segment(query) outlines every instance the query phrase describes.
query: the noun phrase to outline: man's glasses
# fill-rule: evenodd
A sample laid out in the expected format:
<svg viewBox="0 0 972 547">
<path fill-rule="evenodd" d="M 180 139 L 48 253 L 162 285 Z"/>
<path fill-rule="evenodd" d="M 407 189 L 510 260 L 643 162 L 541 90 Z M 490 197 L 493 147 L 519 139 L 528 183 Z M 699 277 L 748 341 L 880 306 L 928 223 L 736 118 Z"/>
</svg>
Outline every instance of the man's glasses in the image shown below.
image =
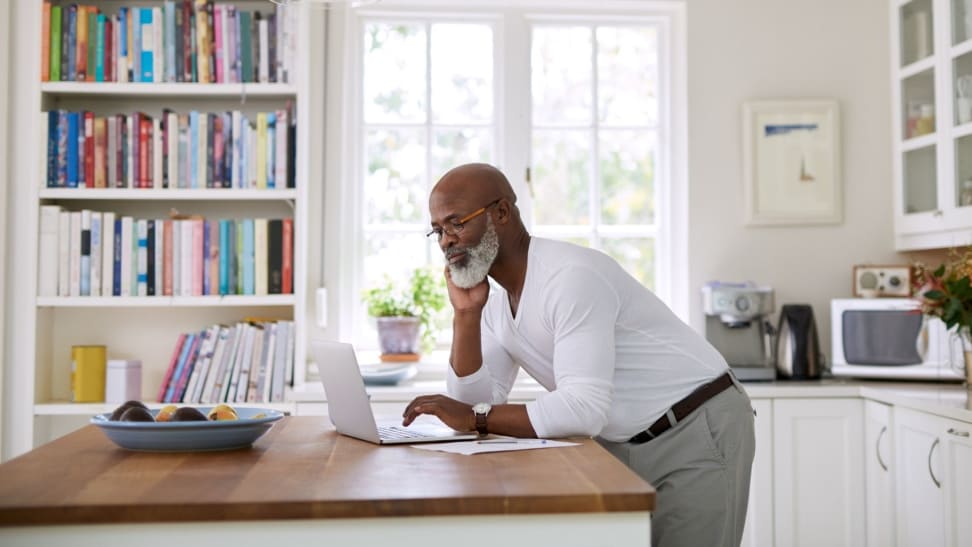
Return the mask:
<svg viewBox="0 0 972 547">
<path fill-rule="evenodd" d="M 434 237 L 437 241 L 441 241 L 443 235 L 456 236 L 464 229 L 465 224 L 486 212 L 486 210 L 498 203 L 503 198 L 498 198 L 485 206 L 457 220 L 453 220 L 449 221 L 449 226 L 443 227 L 435 227 L 425 235 L 430 238 Z"/>
</svg>

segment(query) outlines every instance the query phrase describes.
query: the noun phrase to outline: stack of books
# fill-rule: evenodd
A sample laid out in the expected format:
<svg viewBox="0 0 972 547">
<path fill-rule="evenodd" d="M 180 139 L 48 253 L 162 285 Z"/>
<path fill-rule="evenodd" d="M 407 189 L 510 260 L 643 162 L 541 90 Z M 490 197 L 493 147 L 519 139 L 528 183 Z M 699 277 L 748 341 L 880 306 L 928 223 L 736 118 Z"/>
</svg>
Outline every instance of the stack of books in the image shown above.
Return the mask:
<svg viewBox="0 0 972 547">
<path fill-rule="evenodd" d="M 296 47 L 296 10 L 277 6 L 273 12 L 245 11 L 231 4 L 216 4 L 211 0 L 166 0 L 159 7 L 120 6 L 115 13 L 105 13 L 97 6 L 43 3 L 42 28 L 41 81 L 116 82 L 196 82 L 200 83 L 291 82 L 295 65 Z"/>
<path fill-rule="evenodd" d="M 274 189 L 295 188 L 296 125 L 290 106 L 285 109 L 257 113 L 252 118 L 239 111 L 178 113 L 166 108 L 158 119 L 141 112 L 97 117 L 93 112 L 58 110 L 42 113 L 42 126 L 47 128 L 46 186 L 50 188 L 191 188 Z"/>
<path fill-rule="evenodd" d="M 293 385 L 294 341 L 294 322 L 287 320 L 273 321 L 244 321 L 231 326 L 213 325 L 202 331 L 186 333 L 179 336 L 158 394 L 158 401 L 170 403 L 219 403 L 280 402 L 284 400 L 284 387 Z"/>
<path fill-rule="evenodd" d="M 68 211 L 57 205 L 43 205 L 40 214 L 39 263 L 38 296 L 178 296 L 291 294 L 293 290 L 293 218 L 206 219 L 197 216 L 162 219 L 145 219 L 92 210 Z"/>
</svg>

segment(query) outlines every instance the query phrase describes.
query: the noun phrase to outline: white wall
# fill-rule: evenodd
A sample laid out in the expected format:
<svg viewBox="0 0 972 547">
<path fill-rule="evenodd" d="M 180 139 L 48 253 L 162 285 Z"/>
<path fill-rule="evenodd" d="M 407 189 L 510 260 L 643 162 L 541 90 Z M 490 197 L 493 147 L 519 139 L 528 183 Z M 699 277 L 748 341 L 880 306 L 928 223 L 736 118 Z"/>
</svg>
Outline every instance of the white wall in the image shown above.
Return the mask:
<svg viewBox="0 0 972 547">
<path fill-rule="evenodd" d="M 775 288 L 777 309 L 784 303 L 808 303 L 813 306 L 823 351 L 830 356 L 829 299 L 850 296 L 852 265 L 864 263 L 897 264 L 910 259 L 893 251 L 892 170 L 890 108 L 889 9 L 887 0 L 688 0 L 689 216 L 689 255 L 692 325 L 702 331 L 700 287 L 709 280 L 734 281 L 750 280 Z M 834 225 L 795 227 L 743 227 L 742 135 L 741 108 L 744 100 L 822 98 L 838 100 L 840 107 L 844 197 L 844 222 Z"/>
</svg>

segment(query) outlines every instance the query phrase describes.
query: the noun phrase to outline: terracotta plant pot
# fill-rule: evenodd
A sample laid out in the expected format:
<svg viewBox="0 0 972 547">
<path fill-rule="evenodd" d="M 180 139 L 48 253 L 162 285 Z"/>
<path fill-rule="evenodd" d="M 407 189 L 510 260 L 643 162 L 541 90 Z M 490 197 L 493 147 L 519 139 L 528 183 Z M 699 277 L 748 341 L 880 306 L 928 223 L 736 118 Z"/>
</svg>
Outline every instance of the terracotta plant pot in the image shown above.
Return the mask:
<svg viewBox="0 0 972 547">
<path fill-rule="evenodd" d="M 418 317 L 376 317 L 377 323 L 380 347 L 383 354 L 413 354 L 417 356 L 419 352 L 419 345 L 420 323 Z"/>
</svg>

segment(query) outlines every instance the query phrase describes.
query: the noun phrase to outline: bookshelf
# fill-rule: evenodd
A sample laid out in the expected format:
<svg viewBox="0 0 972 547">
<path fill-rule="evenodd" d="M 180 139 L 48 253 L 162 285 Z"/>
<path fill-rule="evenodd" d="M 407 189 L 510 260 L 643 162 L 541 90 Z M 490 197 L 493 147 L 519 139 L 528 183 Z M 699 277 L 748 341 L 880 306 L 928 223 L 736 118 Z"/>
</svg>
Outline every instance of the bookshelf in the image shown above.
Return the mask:
<svg viewBox="0 0 972 547">
<path fill-rule="evenodd" d="M 319 220 L 309 216 L 310 203 L 322 198 L 323 190 L 309 182 L 321 179 L 322 161 L 310 145 L 323 147 L 323 127 L 310 121 L 323 119 L 323 81 L 323 63 L 312 62 L 323 57 L 324 32 L 310 32 L 311 28 L 325 29 L 325 14 L 299 6 L 294 21 L 294 56 L 288 81 L 234 83 L 41 81 L 39 64 L 43 0 L 26 0 L 12 5 L 11 39 L 19 53 L 11 58 L 12 94 L 11 124 L 24 129 L 12 145 L 11 222 L 19 229 L 10 251 L 19 263 L 8 283 L 18 289 L 7 305 L 12 321 L 7 355 L 14 396 L 5 402 L 3 457 L 7 459 L 83 425 L 94 414 L 114 409 L 113 403 L 76 404 L 70 402 L 70 347 L 79 344 L 104 344 L 110 358 L 142 360 L 142 401 L 154 401 L 180 332 L 201 331 L 216 323 L 231 324 L 248 317 L 292 320 L 294 327 L 294 386 L 304 384 L 309 301 L 307 261 L 309 234 L 319 230 Z M 39 296 L 40 207 L 55 204 L 69 211 L 89 210 L 147 219 L 165 219 L 171 210 L 208 219 L 293 219 L 292 292 L 287 294 L 223 294 L 158 296 Z M 179 114 L 237 112 L 254 120 L 257 113 L 279 111 L 290 106 L 296 128 L 293 187 L 262 188 L 244 187 L 221 188 L 183 187 L 177 183 L 162 189 L 153 176 L 146 188 L 48 187 L 48 128 L 39 123 L 40 113 L 54 111 L 92 111 L 97 118 L 140 111 L 159 120 L 165 108 Z M 126 6 L 165 8 L 164 0 L 96 0 L 89 3 L 110 16 Z M 264 0 L 215 1 L 214 6 L 233 6 L 250 12 L 275 13 L 276 5 Z M 283 403 L 235 403 L 292 411 L 294 405 L 287 397 Z M 72 2 L 55 2 L 50 4 L 68 7 Z"/>
</svg>

